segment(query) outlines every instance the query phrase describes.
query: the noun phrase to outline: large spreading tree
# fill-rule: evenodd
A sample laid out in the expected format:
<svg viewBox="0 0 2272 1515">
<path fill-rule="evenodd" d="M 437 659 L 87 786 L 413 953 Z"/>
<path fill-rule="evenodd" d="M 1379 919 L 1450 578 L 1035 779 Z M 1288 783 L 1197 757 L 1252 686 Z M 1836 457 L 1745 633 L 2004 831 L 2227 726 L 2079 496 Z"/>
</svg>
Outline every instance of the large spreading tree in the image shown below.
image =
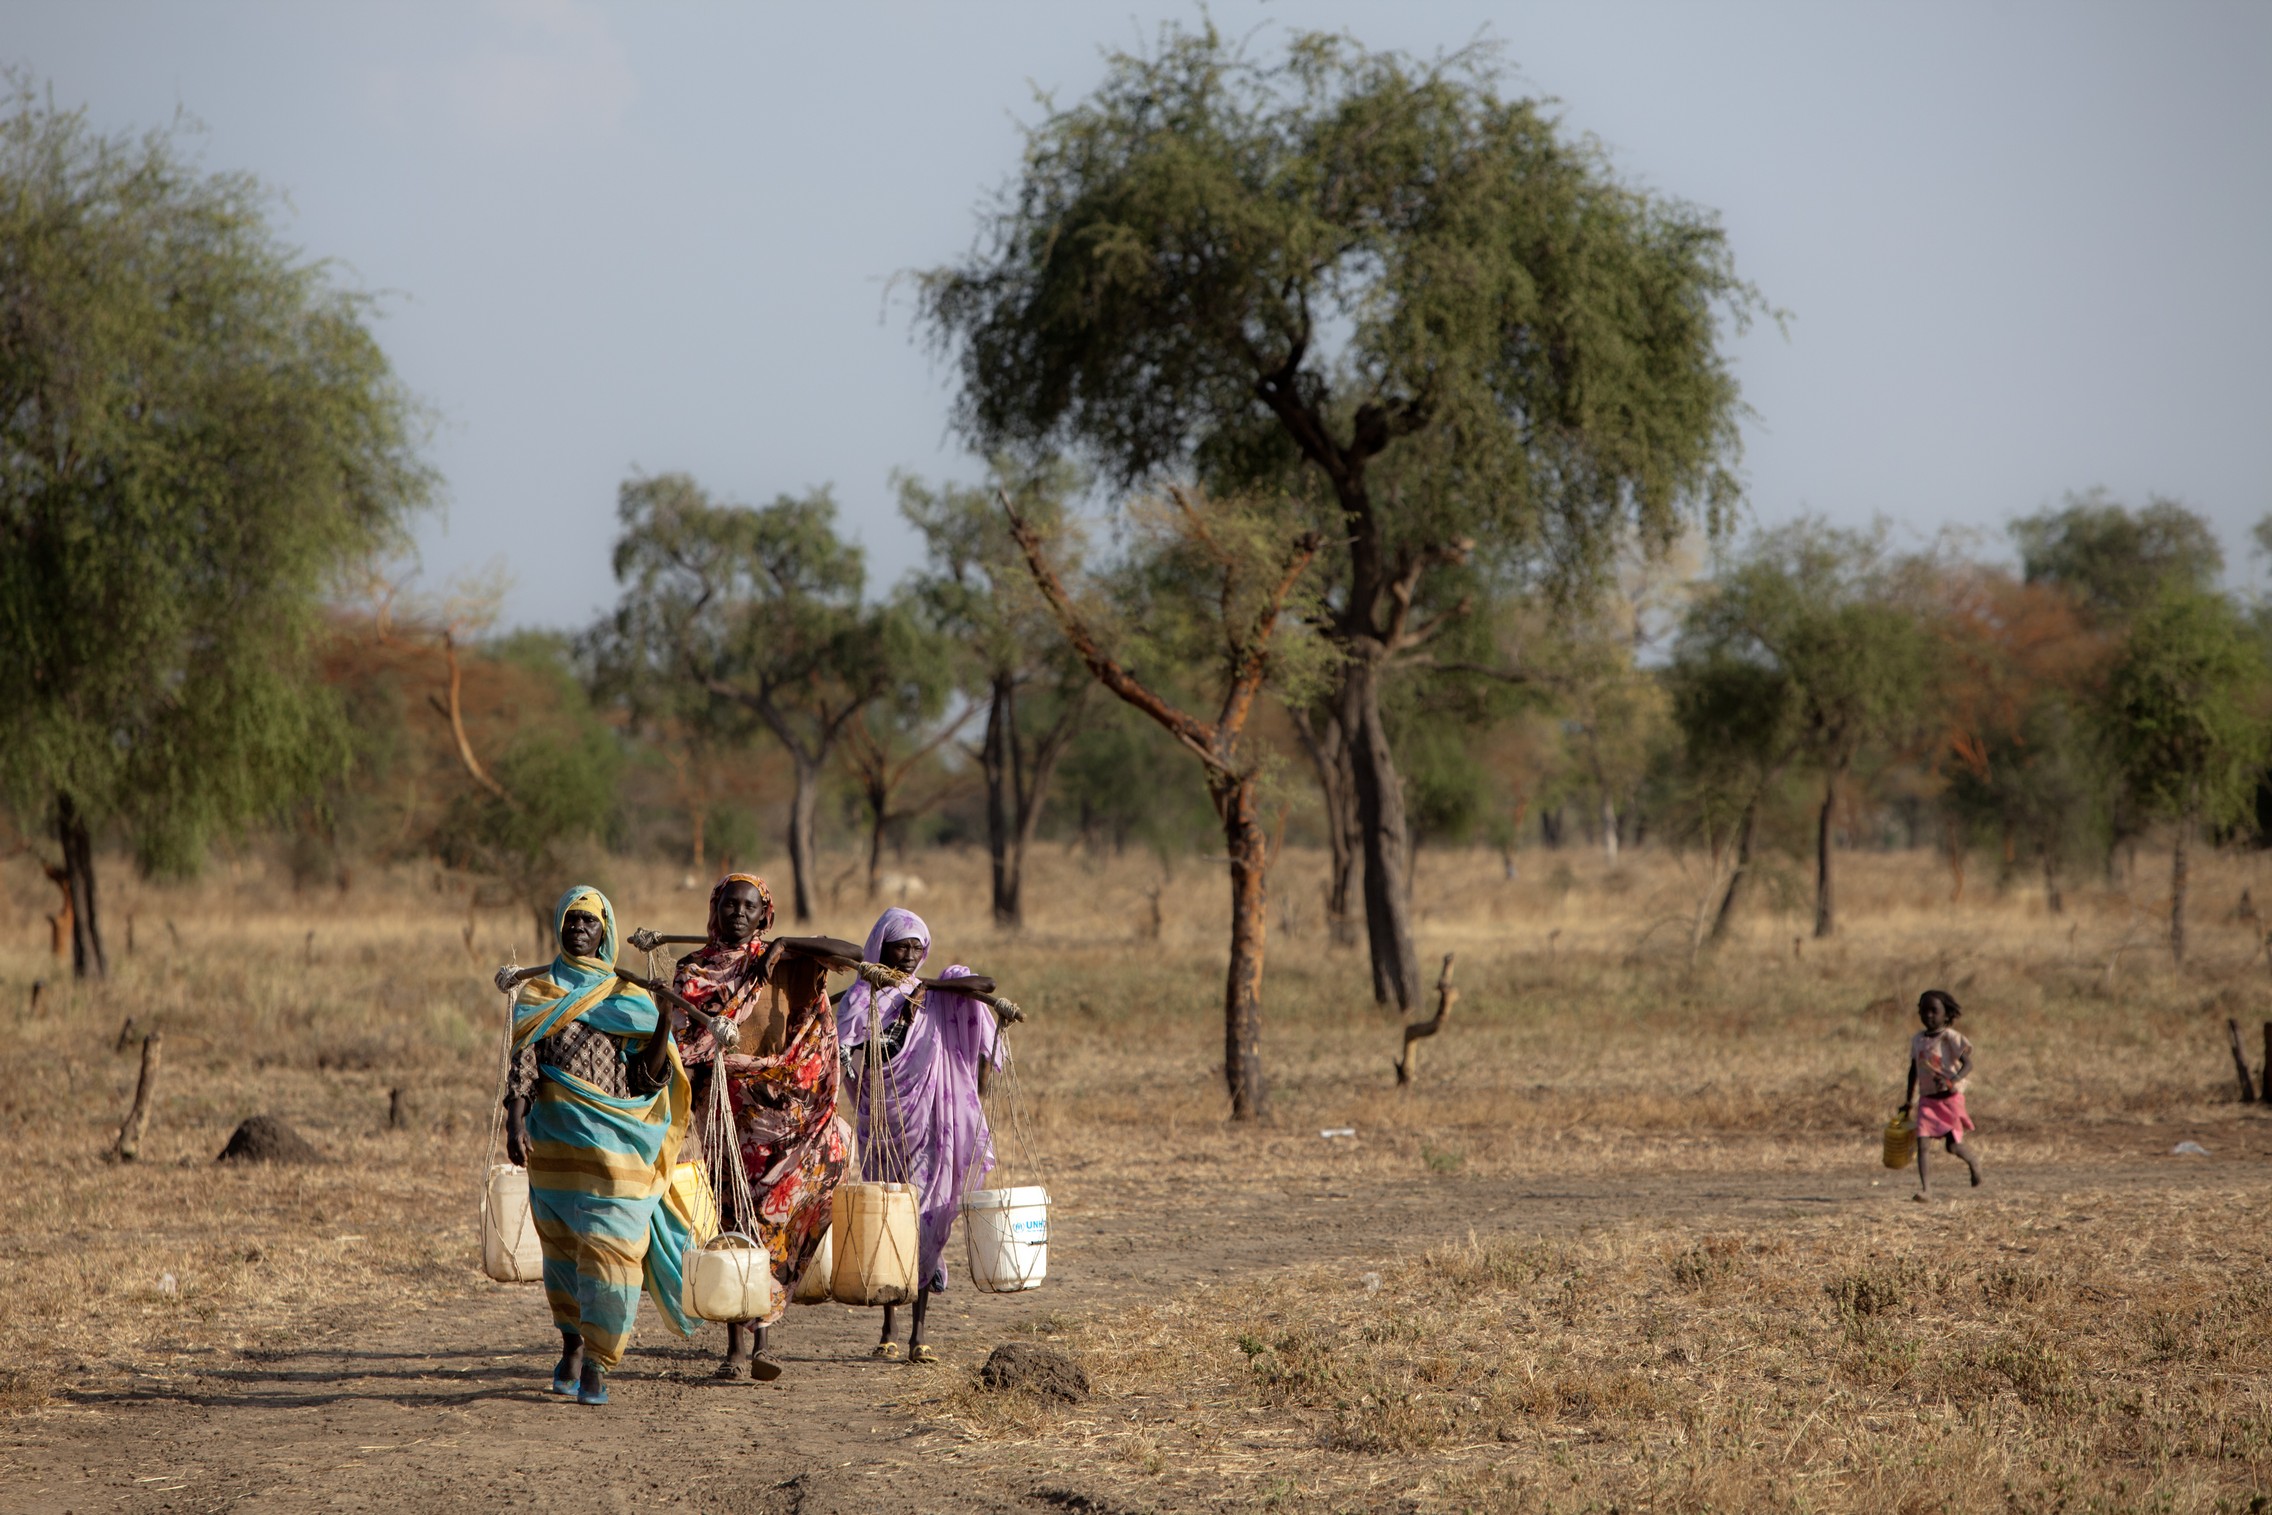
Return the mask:
<svg viewBox="0 0 2272 1515">
<path fill-rule="evenodd" d="M 1711 215 L 1620 182 L 1595 145 L 1567 133 L 1538 102 L 1506 98 L 1492 57 L 1475 49 L 1425 64 L 1328 34 L 1296 33 L 1277 59 L 1258 60 L 1208 27 L 1167 30 L 1149 54 L 1114 54 L 1097 92 L 1030 129 L 1022 169 L 993 206 L 969 258 L 923 276 L 923 320 L 960 363 L 959 426 L 984 448 L 1072 449 L 1118 484 L 1195 472 L 1228 487 L 1268 480 L 1312 496 L 1336 586 L 1324 611 L 1342 660 L 1333 702 L 1342 728 L 1338 751 L 1357 810 L 1376 994 L 1410 1007 L 1424 991 L 1412 938 L 1406 803 L 1381 701 L 1383 679 L 1461 608 L 1431 580 L 1476 553 L 1495 567 L 1550 561 L 1583 574 L 1633 531 L 1662 540 L 1699 513 L 1718 520 L 1737 498 L 1738 392 L 1721 347 L 1726 329 L 1755 309 Z"/>
<path fill-rule="evenodd" d="M 612 562 L 621 591 L 617 609 L 591 635 L 597 657 L 622 678 L 677 689 L 686 701 L 680 712 L 733 736 L 737 723 L 759 723 L 789 756 L 795 781 L 787 828 L 795 919 L 813 919 L 817 884 L 816 832 L 822 773 L 864 708 L 893 690 L 910 673 L 893 620 L 900 610 L 864 604 L 864 555 L 836 532 L 836 507 L 826 488 L 755 507 L 718 502 L 685 473 L 632 478 L 618 492 L 621 527 Z"/>
<path fill-rule="evenodd" d="M 9 712 L 0 747 L 0 790 L 15 813 L 51 827 L 62 855 L 77 975 L 106 971 L 94 872 L 97 837 L 116 834 L 151 868 L 193 868 L 211 836 L 278 812 L 346 761 L 336 703 L 312 675 L 324 602 L 342 566 L 397 542 L 406 516 L 429 499 L 433 481 L 416 453 L 420 420 L 370 331 L 370 304 L 278 240 L 268 221 L 269 197 L 249 177 L 201 172 L 167 131 L 138 138 L 106 136 L 11 75 L 0 115 L 0 700 Z"/>
</svg>

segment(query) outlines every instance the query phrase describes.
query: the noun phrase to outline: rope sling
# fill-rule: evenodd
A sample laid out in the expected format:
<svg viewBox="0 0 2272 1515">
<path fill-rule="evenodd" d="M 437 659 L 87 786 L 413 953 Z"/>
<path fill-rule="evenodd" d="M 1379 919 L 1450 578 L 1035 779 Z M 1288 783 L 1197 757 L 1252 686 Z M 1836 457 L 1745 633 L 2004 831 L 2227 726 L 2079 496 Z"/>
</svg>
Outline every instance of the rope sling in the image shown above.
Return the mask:
<svg viewBox="0 0 2272 1515">
<path fill-rule="evenodd" d="M 1038 1286 L 1046 1272 L 1048 1173 L 1039 1160 L 1027 1100 L 1007 1030 L 1008 1023 L 1023 1016 L 1016 1004 L 1002 996 L 957 990 L 997 1013 L 995 1032 L 1000 1060 L 992 1084 L 1000 1093 L 979 1096 L 990 1132 L 1005 1124 L 1017 1151 L 1017 1164 L 1038 1176 L 1037 1195 L 1023 1186 L 995 1185 L 997 1191 L 1016 1191 L 1024 1196 L 1014 1207 L 980 1206 L 989 1213 L 982 1222 L 969 1201 L 973 1193 L 987 1190 L 986 1147 L 975 1149 L 956 1186 L 969 1268 L 975 1285 L 986 1292 L 1011 1292 Z M 904 1148 L 905 1133 L 884 1104 L 881 1048 L 885 1038 L 879 1015 L 873 1012 L 865 1045 L 863 1097 L 869 1102 L 870 1129 L 881 1134 L 888 1145 L 878 1170 L 904 1177 L 910 1170 Z M 921 1008 L 926 988 L 917 975 L 863 962 L 855 970 L 877 993 L 896 988 L 907 994 L 902 1019 L 909 1024 Z M 993 1119 L 997 1111 L 1007 1116 L 1006 1124 Z"/>
</svg>

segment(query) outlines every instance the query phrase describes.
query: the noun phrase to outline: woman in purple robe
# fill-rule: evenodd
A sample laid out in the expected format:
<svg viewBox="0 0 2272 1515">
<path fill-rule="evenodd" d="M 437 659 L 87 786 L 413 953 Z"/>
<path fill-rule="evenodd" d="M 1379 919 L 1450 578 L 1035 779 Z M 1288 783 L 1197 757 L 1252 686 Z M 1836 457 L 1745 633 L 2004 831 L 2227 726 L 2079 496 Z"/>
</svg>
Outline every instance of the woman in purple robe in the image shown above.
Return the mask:
<svg viewBox="0 0 2272 1515">
<path fill-rule="evenodd" d="M 869 1181 L 909 1182 L 918 1191 L 920 1280 L 906 1352 L 909 1362 L 936 1362 L 936 1354 L 922 1340 L 929 1296 L 948 1285 L 943 1249 L 965 1189 L 995 1166 L 991 1137 L 981 1100 L 981 1067 L 1000 1063 L 1001 1047 L 994 1013 L 979 1001 L 945 987 L 875 988 L 856 980 L 837 1009 L 846 1105 L 856 1111 L 863 1176 Z M 924 921 L 905 909 L 886 910 L 867 937 L 862 958 L 912 976 L 930 953 L 930 933 Z M 957 964 L 934 983 L 991 995 L 995 982 Z M 897 1360 L 902 1354 L 894 1341 L 895 1307 L 885 1305 L 882 1335 L 874 1356 Z"/>
</svg>

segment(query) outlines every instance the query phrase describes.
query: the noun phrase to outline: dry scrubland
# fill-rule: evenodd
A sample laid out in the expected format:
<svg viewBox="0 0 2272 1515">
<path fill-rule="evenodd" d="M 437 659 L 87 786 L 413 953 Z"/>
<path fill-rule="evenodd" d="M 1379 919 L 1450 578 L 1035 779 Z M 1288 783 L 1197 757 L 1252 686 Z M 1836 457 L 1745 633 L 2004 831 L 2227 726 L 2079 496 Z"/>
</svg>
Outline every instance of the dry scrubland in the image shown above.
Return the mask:
<svg viewBox="0 0 2272 1515">
<path fill-rule="evenodd" d="M 1802 917 L 1759 909 L 1739 939 L 1692 962 L 1687 939 L 1703 877 L 1670 857 L 1527 852 L 1514 882 L 1491 855 L 1422 855 L 1422 951 L 1458 950 L 1463 997 L 1409 1094 L 1393 1088 L 1394 1024 L 1370 1006 L 1361 954 L 1328 950 L 1317 924 L 1321 859 L 1295 853 L 1276 875 L 1264 1045 L 1276 1109 L 1261 1128 L 1229 1128 L 1218 1073 L 1222 880 L 1194 861 L 1165 877 L 1161 939 L 1147 940 L 1157 862 L 1047 853 L 1030 885 L 1037 921 L 1022 939 L 993 934 L 977 855 L 916 858 L 945 956 L 983 965 L 1033 1012 L 1016 1045 L 1034 1146 L 1068 1227 L 1097 1192 L 1163 1207 L 1158 1287 L 1122 1315 L 1034 1316 L 1089 1363 L 1100 1397 L 1065 1411 L 958 1390 L 931 1405 L 988 1450 L 1100 1470 L 1141 1504 L 1205 1498 L 1299 1508 L 1449 1507 L 2243 1508 L 2272 1486 L 2272 1282 L 2268 1254 L 2257 1110 L 2236 1103 L 2222 1022 L 2272 1016 L 2272 977 L 2253 928 L 2226 918 L 2260 860 L 2222 857 L 2197 868 L 2196 963 L 2169 970 L 2148 853 L 2134 894 L 2075 888 L 2065 917 L 1980 880 L 1952 905 L 1947 871 L 1925 856 L 1842 856 L 1843 935 L 1793 952 Z M 49 886 L 19 858 L 0 892 L 0 1137 L 13 1179 L 0 1203 L 0 1404 L 19 1412 L 173 1362 L 275 1351 L 310 1334 L 489 1287 L 472 1272 L 472 1204 L 495 1070 L 493 964 L 534 951 L 524 914 L 466 911 L 464 885 L 420 868 L 361 878 L 352 894 L 292 894 L 255 860 L 179 888 L 115 882 L 104 896 L 117 970 L 107 985 L 71 992 L 45 950 Z M 1563 1237 L 1465 1233 L 1463 1185 L 1678 1173 L 1854 1173 L 1896 1095 L 1914 994 L 1935 983 L 1957 991 L 1984 1062 L 1973 1093 L 1992 1187 L 1920 1208 L 1893 1174 L 1875 1210 L 1745 1228 L 1616 1220 Z M 1304 1267 L 1293 1221 L 1283 1270 L 1207 1291 L 1182 1287 L 1171 1234 L 1203 1228 L 1209 1190 L 1387 1182 L 1441 1187 L 1443 1227 L 1369 1272 Z M 165 1030 L 162 1093 L 142 1163 L 103 1160 L 135 1074 L 113 1043 L 125 1017 Z M 609 861 L 590 868 L 631 925 L 694 926 L 704 898 L 665 868 Z M 243 1172 L 211 1161 L 238 1118 L 281 1113 L 337 1162 Z M 2099 1162 L 2185 1172 L 2182 1194 L 2091 1185 Z M 1997 1172 L 2072 1164 L 2069 1190 L 1998 1198 Z M 849 898 L 820 924 L 857 937 L 873 911 Z M 2160 1155 L 2189 1135 L 2219 1155 L 2190 1169 Z M 409 1120 L 386 1129 L 387 1090 L 402 1088 Z"/>
</svg>

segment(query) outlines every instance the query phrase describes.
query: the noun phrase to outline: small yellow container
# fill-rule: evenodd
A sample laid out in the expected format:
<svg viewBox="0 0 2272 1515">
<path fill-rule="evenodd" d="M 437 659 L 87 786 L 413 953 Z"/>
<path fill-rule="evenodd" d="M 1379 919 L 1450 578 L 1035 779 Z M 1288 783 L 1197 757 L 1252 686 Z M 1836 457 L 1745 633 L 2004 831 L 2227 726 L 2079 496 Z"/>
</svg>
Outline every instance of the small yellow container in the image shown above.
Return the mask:
<svg viewBox="0 0 2272 1515">
<path fill-rule="evenodd" d="M 1915 1151 L 1915 1129 L 1905 1114 L 1898 1110 L 1889 1121 L 1883 1133 L 1883 1165 L 1888 1169 L 1902 1169 L 1912 1161 Z"/>
<path fill-rule="evenodd" d="M 688 1224 L 693 1245 L 702 1245 L 720 1233 L 720 1216 L 715 1194 L 704 1166 L 696 1161 L 683 1161 L 674 1165 L 670 1185 L 670 1198 L 675 1208 Z"/>
</svg>

